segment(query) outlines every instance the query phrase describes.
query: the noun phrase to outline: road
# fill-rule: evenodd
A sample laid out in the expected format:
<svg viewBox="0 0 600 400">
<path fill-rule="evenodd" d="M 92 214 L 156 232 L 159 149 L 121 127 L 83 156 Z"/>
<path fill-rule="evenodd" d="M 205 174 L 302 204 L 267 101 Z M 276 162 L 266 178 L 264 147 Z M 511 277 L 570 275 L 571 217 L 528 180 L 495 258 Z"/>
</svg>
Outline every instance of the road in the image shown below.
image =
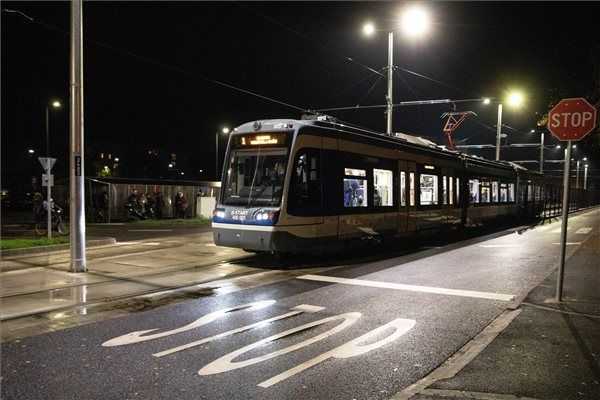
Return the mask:
<svg viewBox="0 0 600 400">
<path fill-rule="evenodd" d="M 80 399 L 84 398 L 131 399 L 389 399 L 430 373 L 508 309 L 513 308 L 555 268 L 559 249 L 558 222 L 523 232 L 473 239 L 410 254 L 347 265 L 315 273 L 292 275 L 287 279 L 173 305 L 70 329 L 4 343 L 2 354 L 2 397 L 6 399 Z M 600 211 L 596 210 L 571 217 L 568 255 L 573 254 L 599 224 Z"/>
</svg>

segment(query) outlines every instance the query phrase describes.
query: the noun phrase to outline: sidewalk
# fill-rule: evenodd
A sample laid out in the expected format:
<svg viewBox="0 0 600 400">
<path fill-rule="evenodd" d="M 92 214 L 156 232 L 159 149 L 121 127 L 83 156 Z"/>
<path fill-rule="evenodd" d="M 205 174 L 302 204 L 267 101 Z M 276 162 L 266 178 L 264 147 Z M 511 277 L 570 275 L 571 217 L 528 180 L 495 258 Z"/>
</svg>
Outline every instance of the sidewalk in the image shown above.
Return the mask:
<svg viewBox="0 0 600 400">
<path fill-rule="evenodd" d="M 2 300 L 0 319 L 4 320 L 72 307 L 79 304 L 88 305 L 148 293 L 191 285 L 248 272 L 253 269 L 224 263 L 223 261 L 247 256 L 243 252 L 233 249 L 218 248 L 212 244 L 212 233 L 202 233 L 181 238 L 175 237 L 128 242 L 121 242 L 111 245 L 88 248 L 88 273 L 69 273 L 69 250 L 55 251 L 43 254 L 30 254 L 18 256 L 3 257 L 0 275 L 0 289 Z"/>
<path fill-rule="evenodd" d="M 503 332 L 472 361 L 452 378 L 438 381 L 412 398 L 416 400 L 465 399 L 500 400 L 534 399 L 555 400 L 600 400 L 600 227 L 595 225 L 593 234 L 566 262 L 563 298 L 563 304 L 555 304 L 556 272 L 547 277 L 544 282 L 532 291 L 519 308 L 521 312 Z"/>
</svg>

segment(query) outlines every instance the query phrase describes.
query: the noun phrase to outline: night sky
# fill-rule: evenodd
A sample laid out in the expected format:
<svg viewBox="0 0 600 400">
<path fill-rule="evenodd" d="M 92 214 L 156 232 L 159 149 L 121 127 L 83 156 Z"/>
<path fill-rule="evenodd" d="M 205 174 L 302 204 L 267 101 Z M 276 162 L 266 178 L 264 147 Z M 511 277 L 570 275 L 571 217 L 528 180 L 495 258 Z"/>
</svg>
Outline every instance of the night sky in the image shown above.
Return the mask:
<svg viewBox="0 0 600 400">
<path fill-rule="evenodd" d="M 147 174 L 147 150 L 157 149 L 163 165 L 170 153 L 177 153 L 177 166 L 186 172 L 186 179 L 212 179 L 214 175 L 214 136 L 223 125 L 234 127 L 250 120 L 282 117 L 299 118 L 302 112 L 214 84 L 214 79 L 297 106 L 310 109 L 385 103 L 386 81 L 365 67 L 381 70 L 387 63 L 387 35 L 384 30 L 369 40 L 361 35 L 362 24 L 369 19 L 385 30 L 394 28 L 404 2 L 390 2 L 282 3 L 218 2 L 84 2 L 84 91 L 87 174 L 92 174 L 91 161 L 101 151 L 120 157 L 121 176 L 142 177 Z M 396 34 L 395 65 L 440 81 L 434 82 L 399 70 L 395 76 L 394 101 L 453 98 L 502 97 L 508 88 L 520 88 L 528 97 L 520 112 L 505 108 L 504 119 L 510 143 L 539 142 L 539 135 L 528 133 L 553 101 L 563 97 L 587 97 L 591 102 L 600 103 L 600 36 L 598 32 L 599 3 L 546 3 L 436 2 L 427 4 L 435 19 L 431 34 L 415 42 Z M 70 3 L 2 2 L 2 186 L 7 187 L 42 172 L 35 158 L 44 153 L 45 105 L 55 97 L 68 104 Z M 394 112 L 394 130 L 426 136 L 443 144 L 441 113 L 451 110 L 446 106 L 401 107 Z M 456 139 L 464 144 L 495 143 L 496 107 L 473 103 L 460 103 L 456 110 L 473 110 L 479 115 L 457 130 Z M 52 154 L 59 159 L 54 173 L 65 176 L 68 145 L 68 108 L 51 112 Z M 385 130 L 383 110 L 332 112 L 340 119 L 378 130 Z M 600 167 L 600 142 L 597 133 L 577 148 L 576 157 L 588 156 L 595 171 Z M 508 160 L 538 159 L 538 149 L 525 150 L 503 150 Z M 562 151 L 549 149 L 546 159 L 558 159 Z M 27 155 L 29 147 L 37 150 L 34 158 Z M 21 11 L 34 21 L 5 9 Z M 546 169 L 560 169 L 559 164 L 547 164 Z M 493 150 L 482 155 L 492 158 Z"/>
</svg>

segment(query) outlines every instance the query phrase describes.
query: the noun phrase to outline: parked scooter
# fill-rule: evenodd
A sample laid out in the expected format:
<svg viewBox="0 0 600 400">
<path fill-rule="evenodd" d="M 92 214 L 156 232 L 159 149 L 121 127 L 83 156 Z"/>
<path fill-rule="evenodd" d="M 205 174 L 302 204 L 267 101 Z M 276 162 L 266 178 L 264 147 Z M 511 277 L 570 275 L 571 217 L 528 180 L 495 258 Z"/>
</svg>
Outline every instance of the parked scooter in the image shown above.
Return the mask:
<svg viewBox="0 0 600 400">
<path fill-rule="evenodd" d="M 136 205 L 136 204 L 132 202 L 127 202 L 129 203 L 126 203 L 125 207 L 127 211 L 129 221 L 130 220 L 142 220 L 146 219 L 146 217 L 140 207 Z"/>
</svg>

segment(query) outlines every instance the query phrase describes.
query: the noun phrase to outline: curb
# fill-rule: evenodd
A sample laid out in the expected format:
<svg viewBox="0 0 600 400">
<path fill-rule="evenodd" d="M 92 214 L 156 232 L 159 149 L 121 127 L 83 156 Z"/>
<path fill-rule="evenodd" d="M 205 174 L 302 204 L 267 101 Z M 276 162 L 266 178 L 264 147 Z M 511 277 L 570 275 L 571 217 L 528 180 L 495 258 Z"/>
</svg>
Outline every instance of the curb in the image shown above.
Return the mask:
<svg viewBox="0 0 600 400">
<path fill-rule="evenodd" d="M 47 253 L 59 251 L 66 250 L 70 248 L 70 244 L 59 244 L 57 245 L 43 246 L 24 248 L 13 249 L 3 250 L 0 253 L 2 257 L 19 256 L 35 255 L 43 253 Z M 108 238 L 103 238 L 86 240 L 86 247 L 93 247 L 116 244 L 116 239 L 112 237 L 106 237 Z"/>
</svg>

